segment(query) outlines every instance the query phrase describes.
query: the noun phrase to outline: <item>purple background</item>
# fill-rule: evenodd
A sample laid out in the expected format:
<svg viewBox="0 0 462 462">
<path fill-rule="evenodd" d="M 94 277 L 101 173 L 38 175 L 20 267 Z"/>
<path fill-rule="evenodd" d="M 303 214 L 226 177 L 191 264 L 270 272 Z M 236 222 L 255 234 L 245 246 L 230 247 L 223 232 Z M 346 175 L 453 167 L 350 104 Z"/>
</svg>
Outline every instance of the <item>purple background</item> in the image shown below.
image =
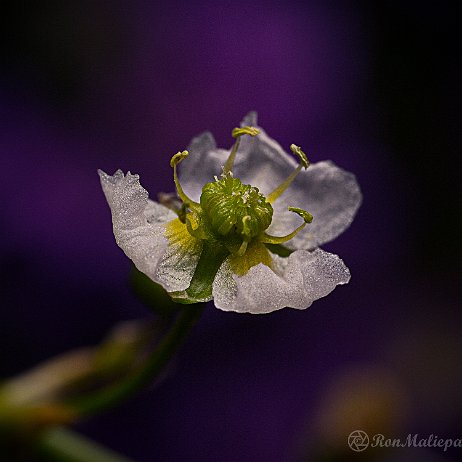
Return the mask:
<svg viewBox="0 0 462 462">
<path fill-rule="evenodd" d="M 140 461 L 276 461 L 319 460 L 328 453 L 341 460 L 352 454 L 345 442 L 351 426 L 338 444 L 334 432 L 345 419 L 397 438 L 410 432 L 456 438 L 462 416 L 460 306 L 456 298 L 456 271 L 460 263 L 460 235 L 457 230 L 461 207 L 459 175 L 454 165 L 460 154 L 460 71 L 456 71 L 456 15 L 445 2 L 433 7 L 407 2 L 385 3 L 292 1 L 218 2 L 208 0 L 187 2 L 45 2 L 6 9 L 5 63 L 1 75 L 1 163 L 2 167 L 0 223 L 2 318 L 0 325 L 0 377 L 15 374 L 59 352 L 99 341 L 114 322 L 148 315 L 127 284 L 131 264 L 114 243 L 108 211 L 95 170 L 101 168 L 111 173 L 118 168 L 138 173 L 152 196 L 173 189 L 170 155 L 186 147 L 191 138 L 208 128 L 223 148 L 232 144 L 230 131 L 249 110 L 258 110 L 260 125 L 284 146 L 301 144 L 313 162 L 329 159 L 357 175 L 365 200 L 350 230 L 323 248 L 339 254 L 351 269 L 352 281 L 304 311 L 286 309 L 263 317 L 220 312 L 210 305 L 178 357 L 173 371 L 164 382 L 116 409 L 78 425 L 80 431 Z M 337 403 L 358 403 L 350 412 Z M 445 460 L 449 455 L 435 449 L 432 454 Z"/>
</svg>

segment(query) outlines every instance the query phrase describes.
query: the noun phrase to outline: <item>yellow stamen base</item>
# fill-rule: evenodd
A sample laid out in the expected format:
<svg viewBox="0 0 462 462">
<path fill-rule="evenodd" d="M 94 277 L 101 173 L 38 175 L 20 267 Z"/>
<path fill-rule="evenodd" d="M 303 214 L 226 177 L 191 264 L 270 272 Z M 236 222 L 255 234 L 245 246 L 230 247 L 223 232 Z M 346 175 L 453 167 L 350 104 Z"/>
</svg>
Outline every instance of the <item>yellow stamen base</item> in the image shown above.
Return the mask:
<svg viewBox="0 0 462 462">
<path fill-rule="evenodd" d="M 237 255 L 230 255 L 228 260 L 233 273 L 239 276 L 244 276 L 248 272 L 250 268 L 261 263 L 271 268 L 272 264 L 272 258 L 270 253 L 264 244 L 254 239 L 248 246 L 245 253 L 241 256 Z"/>
</svg>

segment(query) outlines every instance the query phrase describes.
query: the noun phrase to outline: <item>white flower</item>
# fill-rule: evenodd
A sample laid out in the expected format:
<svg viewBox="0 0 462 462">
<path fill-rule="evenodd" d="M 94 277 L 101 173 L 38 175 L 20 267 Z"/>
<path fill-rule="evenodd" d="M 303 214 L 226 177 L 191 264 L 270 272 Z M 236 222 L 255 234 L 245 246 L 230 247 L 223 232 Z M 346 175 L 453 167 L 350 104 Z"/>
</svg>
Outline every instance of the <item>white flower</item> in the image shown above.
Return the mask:
<svg viewBox="0 0 462 462">
<path fill-rule="evenodd" d="M 193 139 L 188 150 L 173 156 L 171 161 L 178 195 L 184 205 L 175 211 L 149 199 L 147 191 L 140 185 L 138 175 L 124 174 L 119 170 L 112 176 L 100 171 L 101 184 L 112 213 L 114 235 L 118 244 L 139 270 L 164 287 L 175 300 L 186 304 L 214 299 L 215 307 L 226 311 L 266 313 L 286 307 L 305 309 L 315 300 L 328 294 L 339 284 L 346 284 L 350 278 L 349 270 L 338 256 L 321 250 L 318 246 L 335 238 L 349 226 L 361 202 L 361 193 L 354 176 L 328 161 L 310 165 L 301 149 L 292 144 L 291 149 L 300 159 L 300 165 L 260 128 L 256 129 L 256 113 L 250 113 L 240 125 L 244 128 L 232 130 L 236 141 L 231 151 L 217 148 L 212 134 L 205 133 Z M 176 166 L 183 161 L 179 178 L 176 173 Z M 307 207 L 309 213 L 298 207 Z"/>
</svg>

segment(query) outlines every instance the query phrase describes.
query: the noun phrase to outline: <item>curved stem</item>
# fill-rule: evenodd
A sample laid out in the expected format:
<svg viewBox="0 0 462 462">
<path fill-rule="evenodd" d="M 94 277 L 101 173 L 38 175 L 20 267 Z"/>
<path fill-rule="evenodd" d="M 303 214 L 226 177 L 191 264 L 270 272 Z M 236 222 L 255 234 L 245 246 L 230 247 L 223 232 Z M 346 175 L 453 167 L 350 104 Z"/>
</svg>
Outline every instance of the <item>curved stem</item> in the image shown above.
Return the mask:
<svg viewBox="0 0 462 462">
<path fill-rule="evenodd" d="M 112 407 L 121 401 L 129 397 L 157 377 L 185 339 L 199 317 L 205 305 L 206 304 L 196 304 L 183 308 L 171 328 L 148 359 L 141 365 L 139 369 L 125 378 L 115 384 L 79 399 L 74 401 L 70 404 L 80 416 L 91 414 Z"/>
<path fill-rule="evenodd" d="M 133 461 L 117 453 L 98 444 L 93 441 L 66 428 L 62 427 L 57 427 L 46 430 L 42 433 L 36 442 L 36 450 L 38 454 L 43 460 L 59 462 L 133 462 Z"/>
</svg>

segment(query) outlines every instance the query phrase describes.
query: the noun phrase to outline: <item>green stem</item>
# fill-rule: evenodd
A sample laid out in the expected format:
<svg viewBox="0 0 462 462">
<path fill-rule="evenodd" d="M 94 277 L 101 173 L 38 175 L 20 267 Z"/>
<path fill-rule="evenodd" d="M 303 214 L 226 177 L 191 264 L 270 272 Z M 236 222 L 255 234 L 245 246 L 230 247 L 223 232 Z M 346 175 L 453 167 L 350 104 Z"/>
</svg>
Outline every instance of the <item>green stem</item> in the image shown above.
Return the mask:
<svg viewBox="0 0 462 462">
<path fill-rule="evenodd" d="M 42 433 L 37 441 L 36 449 L 39 455 L 43 460 L 59 462 L 133 462 L 132 460 L 118 454 L 102 446 L 83 436 L 63 427 L 56 427 L 47 430 Z"/>
<path fill-rule="evenodd" d="M 151 382 L 156 378 L 180 346 L 200 316 L 205 304 L 196 304 L 183 308 L 177 318 L 174 324 L 151 355 L 138 370 L 115 384 L 79 399 L 72 402 L 71 404 L 80 416 L 91 414 L 110 408 L 127 398 Z"/>
</svg>

